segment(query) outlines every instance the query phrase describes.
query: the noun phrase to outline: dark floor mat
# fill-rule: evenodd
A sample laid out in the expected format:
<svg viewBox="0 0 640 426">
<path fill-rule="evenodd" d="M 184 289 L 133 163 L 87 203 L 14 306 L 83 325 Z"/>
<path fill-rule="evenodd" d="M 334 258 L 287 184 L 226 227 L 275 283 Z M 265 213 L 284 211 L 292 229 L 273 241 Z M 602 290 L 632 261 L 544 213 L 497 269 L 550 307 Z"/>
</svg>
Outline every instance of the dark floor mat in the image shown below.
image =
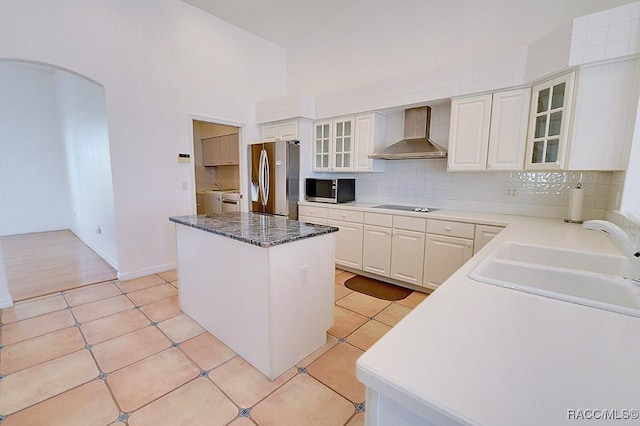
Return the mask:
<svg viewBox="0 0 640 426">
<path fill-rule="evenodd" d="M 401 287 L 374 279 L 358 275 L 345 281 L 345 286 L 349 289 L 381 299 L 385 300 L 394 301 L 403 299 L 413 292 L 411 290 Z"/>
</svg>

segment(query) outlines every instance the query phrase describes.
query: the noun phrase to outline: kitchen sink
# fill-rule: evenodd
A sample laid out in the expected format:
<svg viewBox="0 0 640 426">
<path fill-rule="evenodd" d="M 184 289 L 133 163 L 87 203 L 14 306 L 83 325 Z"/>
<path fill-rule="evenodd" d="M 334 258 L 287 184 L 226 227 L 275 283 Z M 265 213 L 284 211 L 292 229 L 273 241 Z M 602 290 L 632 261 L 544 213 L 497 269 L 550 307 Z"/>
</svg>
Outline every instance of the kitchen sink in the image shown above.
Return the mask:
<svg viewBox="0 0 640 426">
<path fill-rule="evenodd" d="M 629 269 L 628 260 L 622 256 L 610 255 L 509 242 L 504 242 L 488 257 L 481 262 L 468 276 L 473 280 L 577 304 L 633 316 L 640 317 L 640 287 L 622 276 Z"/>
<path fill-rule="evenodd" d="M 591 252 L 536 245 L 506 241 L 497 248 L 491 256 L 493 259 L 525 263 L 604 274 L 613 275 L 626 276 L 629 270 L 630 266 L 627 256 L 604 254 Z"/>
</svg>

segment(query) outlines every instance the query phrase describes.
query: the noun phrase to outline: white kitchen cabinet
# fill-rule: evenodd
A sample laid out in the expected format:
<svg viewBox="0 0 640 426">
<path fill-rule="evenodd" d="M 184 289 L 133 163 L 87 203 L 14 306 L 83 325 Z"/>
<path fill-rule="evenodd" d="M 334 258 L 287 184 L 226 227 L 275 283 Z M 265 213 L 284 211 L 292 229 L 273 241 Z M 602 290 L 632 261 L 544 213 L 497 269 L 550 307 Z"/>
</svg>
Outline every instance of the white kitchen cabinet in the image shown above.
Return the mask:
<svg viewBox="0 0 640 426">
<path fill-rule="evenodd" d="M 313 152 L 313 171 L 353 171 L 354 127 L 355 117 L 346 117 L 337 119 L 315 123 L 315 130 Z"/>
<path fill-rule="evenodd" d="M 384 115 L 377 113 L 354 116 L 342 117 L 314 123 L 313 170 L 320 172 L 360 172 L 383 171 L 384 163 L 378 160 L 369 159 L 368 155 L 384 145 L 385 123 Z"/>
<path fill-rule="evenodd" d="M 629 152 L 633 136 L 633 130 L 640 86 L 639 60 L 635 58 L 618 61 L 584 66 L 578 70 L 542 83 L 534 87 L 531 105 L 526 163 L 525 168 L 529 170 L 626 170 Z"/>
<path fill-rule="evenodd" d="M 448 166 L 449 171 L 515 170 L 522 170 L 523 168 L 531 89 L 520 89 L 477 96 L 456 99 L 452 100 L 451 113 Z"/>
<path fill-rule="evenodd" d="M 390 277 L 391 271 L 392 229 L 388 227 L 384 227 L 371 225 L 364 225 L 363 246 L 363 270 L 372 273 L 387 277 Z"/>
<path fill-rule="evenodd" d="M 239 165 L 238 134 L 231 134 L 229 135 L 225 135 L 202 139 L 203 159 L 203 166 L 209 166 L 232 165 Z"/>
<path fill-rule="evenodd" d="M 486 166 L 491 112 L 492 94 L 456 99 L 452 100 L 451 111 L 448 158 L 448 171 L 469 171 L 484 170 Z"/>
<path fill-rule="evenodd" d="M 497 226 L 481 225 L 476 225 L 475 228 L 474 245 L 474 249 L 473 253 L 474 255 L 505 228 Z"/>
<path fill-rule="evenodd" d="M 573 100 L 573 89 L 576 72 L 572 72 L 539 84 L 533 87 L 531 100 L 527 152 L 526 169 L 534 170 L 559 169 L 563 168 L 567 146 L 570 119 Z"/>
<path fill-rule="evenodd" d="M 328 219 L 324 218 L 320 218 L 309 216 L 301 216 L 299 215 L 297 220 L 301 222 L 303 222 L 321 225 L 327 225 Z"/>
<path fill-rule="evenodd" d="M 298 140 L 298 125 L 297 120 L 289 120 L 285 121 L 265 124 L 261 126 L 261 140 L 265 142 L 269 141 L 284 140 Z"/>
<path fill-rule="evenodd" d="M 493 93 L 491 120 L 486 170 L 523 170 L 524 164 L 531 92 L 530 87 L 509 91 Z"/>
<path fill-rule="evenodd" d="M 468 260 L 473 256 L 473 240 L 462 238 L 430 234 L 426 234 L 426 239 L 423 286 L 434 289 L 440 285 L 464 264 Z"/>
<path fill-rule="evenodd" d="M 372 160 L 368 156 L 384 147 L 384 140 L 386 128 L 386 119 L 385 115 L 378 113 L 371 113 L 355 116 L 355 132 L 354 136 L 355 140 L 353 167 L 353 171 L 358 172 L 379 172 L 383 171 L 386 163 L 384 160 Z"/>
<path fill-rule="evenodd" d="M 330 219 L 327 224 L 339 228 L 335 238 L 335 264 L 342 265 L 357 269 L 362 270 L 363 238 L 363 224 L 351 222 L 341 221 Z"/>
<path fill-rule="evenodd" d="M 391 271 L 391 278 L 401 281 L 416 285 L 421 285 L 423 277 L 423 269 L 425 242 L 425 233 L 400 229 L 393 229 L 392 236 Z"/>
</svg>

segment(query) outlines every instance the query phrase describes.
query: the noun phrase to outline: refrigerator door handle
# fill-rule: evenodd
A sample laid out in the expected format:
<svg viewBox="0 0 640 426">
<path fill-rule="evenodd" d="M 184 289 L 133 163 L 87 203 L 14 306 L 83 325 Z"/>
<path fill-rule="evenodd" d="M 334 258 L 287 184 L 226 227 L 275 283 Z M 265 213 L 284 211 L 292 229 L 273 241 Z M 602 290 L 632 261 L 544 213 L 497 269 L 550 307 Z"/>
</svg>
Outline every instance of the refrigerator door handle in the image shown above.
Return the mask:
<svg viewBox="0 0 640 426">
<path fill-rule="evenodd" d="M 263 155 L 264 151 L 263 149 L 260 153 L 260 156 L 258 170 L 258 188 L 259 196 L 261 204 L 262 204 L 263 192 L 263 169 L 264 159 Z"/>
<path fill-rule="evenodd" d="M 264 188 L 264 199 L 263 204 L 266 206 L 268 202 L 269 196 L 269 189 L 270 185 L 269 178 L 270 171 L 269 164 L 269 159 L 266 150 L 264 151 L 265 155 L 265 167 Z"/>
<path fill-rule="evenodd" d="M 267 205 L 268 187 L 268 163 L 267 152 L 263 149 L 260 154 L 259 173 L 259 185 L 261 200 L 260 200 L 262 205 L 265 206 Z"/>
</svg>

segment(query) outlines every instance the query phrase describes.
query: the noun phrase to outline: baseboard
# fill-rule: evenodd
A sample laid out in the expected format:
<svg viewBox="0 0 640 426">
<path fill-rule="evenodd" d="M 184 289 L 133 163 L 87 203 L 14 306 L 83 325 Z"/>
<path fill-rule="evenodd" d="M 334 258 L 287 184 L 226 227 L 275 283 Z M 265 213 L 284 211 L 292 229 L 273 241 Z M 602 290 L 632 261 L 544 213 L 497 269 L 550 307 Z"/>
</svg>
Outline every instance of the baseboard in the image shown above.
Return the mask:
<svg viewBox="0 0 640 426">
<path fill-rule="evenodd" d="M 82 236 L 80 232 L 72 228 L 68 229 L 79 239 L 92 250 L 108 264 L 117 272 L 119 271 L 119 267 L 117 262 L 108 255 L 101 250 L 96 248 L 88 241 Z"/>
<path fill-rule="evenodd" d="M 175 262 L 170 262 L 172 263 L 168 263 L 156 266 L 135 271 L 122 273 L 118 271 L 117 276 L 120 281 L 124 281 L 154 274 L 171 270 L 176 268 L 177 266 Z"/>
<path fill-rule="evenodd" d="M 6 299 L 0 299 L 0 309 L 8 308 L 13 306 L 13 300 L 10 298 Z"/>
</svg>

